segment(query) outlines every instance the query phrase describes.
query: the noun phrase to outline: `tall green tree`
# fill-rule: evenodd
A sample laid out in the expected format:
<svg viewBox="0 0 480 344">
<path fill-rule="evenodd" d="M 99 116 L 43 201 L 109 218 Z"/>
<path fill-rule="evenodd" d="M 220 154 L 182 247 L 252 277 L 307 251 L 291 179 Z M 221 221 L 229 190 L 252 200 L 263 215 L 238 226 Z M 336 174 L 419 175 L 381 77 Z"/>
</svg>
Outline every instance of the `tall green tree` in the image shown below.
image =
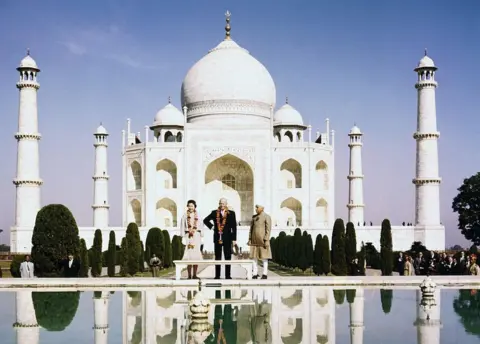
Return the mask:
<svg viewBox="0 0 480 344">
<path fill-rule="evenodd" d="M 112 230 L 109 235 L 109 240 L 107 256 L 107 266 L 108 276 L 110 277 L 114 277 L 115 275 L 116 259 L 116 241 L 115 232 Z"/>
<path fill-rule="evenodd" d="M 393 290 L 391 289 L 381 289 L 380 292 L 382 311 L 386 314 L 390 313 L 392 305 L 393 295 Z"/>
<path fill-rule="evenodd" d="M 322 260 L 322 235 L 318 234 L 316 238 L 314 249 L 314 254 L 313 271 L 316 275 L 320 275 L 323 273 Z"/>
<path fill-rule="evenodd" d="M 305 258 L 304 251 L 304 241 L 302 237 L 302 233 L 300 228 L 296 228 L 294 232 L 292 244 L 291 242 L 291 250 L 290 252 L 294 254 L 290 256 L 291 260 L 291 264 L 290 264 L 292 268 L 301 268 L 303 261 L 301 261 Z"/>
<path fill-rule="evenodd" d="M 164 254 L 163 264 L 164 268 L 168 268 L 172 266 L 173 265 L 172 252 L 172 248 L 170 236 L 168 230 L 164 230 L 162 231 L 165 249 Z"/>
<path fill-rule="evenodd" d="M 322 249 L 322 272 L 326 275 L 328 275 L 331 271 L 331 255 L 329 239 L 327 235 L 326 235 L 322 237 L 322 243 L 321 241 Z"/>
<path fill-rule="evenodd" d="M 145 244 L 150 250 L 151 255 L 155 254 L 161 261 L 162 265 L 165 258 L 165 243 L 164 236 L 161 230 L 157 227 L 153 227 L 148 231 Z M 152 257 L 145 257 L 149 259 Z"/>
<path fill-rule="evenodd" d="M 127 244 L 128 250 L 127 248 L 128 269 L 127 271 L 129 275 L 135 275 L 139 270 L 139 263 L 141 251 L 141 243 L 139 235 L 138 227 L 136 223 L 131 223 L 127 226 L 126 235 Z"/>
<path fill-rule="evenodd" d="M 453 199 L 452 206 L 453 211 L 458 214 L 458 227 L 464 237 L 479 247 L 480 243 L 480 171 L 474 175 L 468 178 L 464 179 L 463 184 L 459 187 L 457 196 Z"/>
<path fill-rule="evenodd" d="M 366 249 L 364 244 L 362 241 L 360 251 L 358 254 L 359 264 L 360 270 L 362 275 L 365 275 L 366 271 L 365 272 L 366 258 Z"/>
<path fill-rule="evenodd" d="M 76 314 L 78 308 L 80 296 L 80 292 L 45 292 L 32 292 L 32 300 L 38 325 L 48 331 L 56 331 L 60 332 L 65 330 L 70 325 Z"/>
<path fill-rule="evenodd" d="M 331 269 L 333 274 L 337 276 L 347 276 L 347 268 L 345 250 L 345 227 L 344 223 L 342 219 L 337 219 L 334 224 L 332 235 L 332 254 Z"/>
<path fill-rule="evenodd" d="M 336 304 L 341 305 L 344 303 L 346 294 L 346 290 L 342 289 L 334 289 L 333 291 L 334 297 Z"/>
<path fill-rule="evenodd" d="M 129 270 L 128 266 L 129 260 L 129 252 L 128 242 L 126 238 L 127 237 L 123 237 L 121 242 L 121 246 L 122 258 L 120 272 L 121 276 L 127 276 Z"/>
<path fill-rule="evenodd" d="M 87 249 L 85 240 L 81 238 L 80 243 L 80 255 L 79 253 L 80 259 L 80 266 L 79 277 L 88 277 L 89 267 L 90 267 L 89 260 L 89 254 Z"/>
<path fill-rule="evenodd" d="M 173 261 L 182 259 L 182 256 L 180 256 L 180 252 L 178 243 L 179 239 L 181 242 L 181 237 L 176 235 L 175 234 L 172 238 L 172 259 Z"/>
<path fill-rule="evenodd" d="M 306 255 L 308 264 L 308 268 L 310 268 L 313 266 L 314 256 L 314 249 L 312 236 L 309 234 L 307 234 L 306 245 Z"/>
<path fill-rule="evenodd" d="M 380 243 L 381 249 L 380 253 L 381 259 L 381 267 L 382 275 L 387 276 L 391 276 L 393 269 L 393 252 L 392 235 L 390 221 L 387 219 L 383 219 L 381 226 L 381 232 Z"/>
<path fill-rule="evenodd" d="M 138 256 L 139 273 L 140 272 L 142 272 L 142 274 L 145 270 L 145 261 L 144 256 L 145 258 L 144 246 L 142 241 L 140 241 L 140 253 Z"/>
<path fill-rule="evenodd" d="M 350 304 L 354 303 L 354 302 L 356 295 L 356 289 L 347 289 L 346 292 L 346 298 L 348 303 Z"/>
<path fill-rule="evenodd" d="M 352 222 L 348 222 L 346 226 L 345 248 L 345 251 L 347 267 L 350 267 L 353 260 L 356 258 L 357 250 L 356 251 L 357 246 L 356 233 L 354 225 Z M 350 273 L 348 274 L 352 274 L 351 273 L 350 269 L 348 269 Z"/>
<path fill-rule="evenodd" d="M 31 255 L 36 267 L 35 272 L 38 277 L 57 277 L 61 276 L 60 268 L 58 263 L 70 254 L 78 257 L 80 246 L 80 241 L 78 227 L 74 217 L 68 208 L 61 204 L 51 204 L 41 208 L 37 214 L 32 237 L 32 246 Z"/>
<path fill-rule="evenodd" d="M 102 237 L 102 233 L 100 229 L 97 229 L 94 234 L 94 239 L 92 247 L 92 251 L 91 272 L 92 277 L 98 277 L 101 275 L 102 267 L 102 248 L 103 242 Z"/>
</svg>

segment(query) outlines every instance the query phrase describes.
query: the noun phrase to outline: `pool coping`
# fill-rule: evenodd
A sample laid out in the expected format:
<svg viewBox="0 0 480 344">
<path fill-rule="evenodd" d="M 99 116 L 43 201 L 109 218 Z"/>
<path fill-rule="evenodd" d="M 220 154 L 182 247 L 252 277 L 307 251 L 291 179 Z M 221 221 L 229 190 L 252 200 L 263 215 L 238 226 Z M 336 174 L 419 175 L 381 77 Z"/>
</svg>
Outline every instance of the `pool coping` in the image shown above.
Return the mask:
<svg viewBox="0 0 480 344">
<path fill-rule="evenodd" d="M 224 280 L 205 279 L 196 280 L 155 279 L 150 277 L 120 278 L 33 278 L 29 279 L 13 278 L 0 279 L 0 290 L 24 290 L 29 289 L 33 290 L 44 289 L 51 291 L 104 290 L 132 290 L 156 288 L 175 287 L 196 288 L 201 283 L 202 287 L 209 288 L 215 288 L 234 287 L 243 288 L 267 286 L 272 287 L 305 287 L 309 286 L 330 287 L 336 289 L 343 288 L 347 289 L 360 287 L 374 289 L 417 289 L 421 283 L 425 280 L 426 276 L 342 276 L 328 277 L 324 276 L 307 278 L 303 277 L 292 276 L 262 280 L 246 280 L 242 279 Z M 430 276 L 439 288 L 455 289 L 480 288 L 480 278 L 476 276 Z"/>
</svg>

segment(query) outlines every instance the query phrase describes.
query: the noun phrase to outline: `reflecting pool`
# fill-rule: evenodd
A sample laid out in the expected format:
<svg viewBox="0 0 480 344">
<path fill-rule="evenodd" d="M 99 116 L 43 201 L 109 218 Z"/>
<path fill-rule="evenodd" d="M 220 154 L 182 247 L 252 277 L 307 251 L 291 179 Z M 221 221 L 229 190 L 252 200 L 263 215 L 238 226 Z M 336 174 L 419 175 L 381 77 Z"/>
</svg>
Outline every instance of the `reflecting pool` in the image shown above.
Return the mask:
<svg viewBox="0 0 480 344">
<path fill-rule="evenodd" d="M 199 289 L 177 288 L 161 288 L 132 291 L 44 292 L 32 291 L 0 292 L 0 321 L 1 343 L 33 344 L 37 343 L 60 344 L 92 343 L 99 344 L 168 344 L 212 343 L 219 344 L 273 343 L 297 344 L 306 343 L 341 344 L 345 343 L 358 344 L 408 343 L 429 344 L 480 343 L 480 292 L 473 290 L 436 289 L 433 302 L 424 303 L 419 290 L 395 290 L 365 289 L 337 290 L 321 287 L 254 287 L 235 289 L 204 287 L 201 294 L 212 303 L 203 326 L 191 320 L 189 304 Z"/>
</svg>

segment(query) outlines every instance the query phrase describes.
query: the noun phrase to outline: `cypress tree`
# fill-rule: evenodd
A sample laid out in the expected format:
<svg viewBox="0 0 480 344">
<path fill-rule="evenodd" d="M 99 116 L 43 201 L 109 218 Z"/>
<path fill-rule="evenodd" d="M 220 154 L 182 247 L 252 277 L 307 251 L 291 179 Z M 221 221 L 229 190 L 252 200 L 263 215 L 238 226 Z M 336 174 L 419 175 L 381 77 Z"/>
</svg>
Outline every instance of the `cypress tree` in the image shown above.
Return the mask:
<svg viewBox="0 0 480 344">
<path fill-rule="evenodd" d="M 308 268 L 312 268 L 314 260 L 314 249 L 312 237 L 311 235 L 307 233 L 306 244 L 306 252 L 307 262 Z"/>
<path fill-rule="evenodd" d="M 115 233 L 114 231 L 110 231 L 109 237 L 109 241 L 107 255 L 107 266 L 108 276 L 110 277 L 114 277 L 115 275 L 116 259 L 116 242 Z"/>
<path fill-rule="evenodd" d="M 356 289 L 347 289 L 346 292 L 346 298 L 348 303 L 351 304 L 354 302 L 356 295 Z"/>
<path fill-rule="evenodd" d="M 365 272 L 366 260 L 366 249 L 364 244 L 362 241 L 361 249 L 358 255 L 359 261 L 359 265 L 362 275 L 365 275 L 366 271 Z"/>
<path fill-rule="evenodd" d="M 347 269 L 345 251 L 345 228 L 344 223 L 342 219 L 337 219 L 334 224 L 332 235 L 332 254 L 331 269 L 333 274 L 337 276 L 347 276 Z"/>
<path fill-rule="evenodd" d="M 275 258 L 276 252 L 276 239 L 275 237 L 271 237 L 270 240 L 270 247 L 272 255 L 272 261 L 276 262 Z"/>
<path fill-rule="evenodd" d="M 382 311 L 386 314 L 390 313 L 392 305 L 393 295 L 393 290 L 391 289 L 381 289 L 380 292 Z"/>
<path fill-rule="evenodd" d="M 92 251 L 91 272 L 92 277 L 98 277 L 101 275 L 102 267 L 102 233 L 100 229 L 96 229 L 94 236 L 94 239 L 92 247 Z"/>
<path fill-rule="evenodd" d="M 172 238 L 172 259 L 173 261 L 178 260 L 180 260 L 179 255 L 179 253 L 177 247 L 177 238 L 179 238 L 179 236 L 175 235 Z"/>
<path fill-rule="evenodd" d="M 142 274 L 145 270 L 145 261 L 144 256 L 145 256 L 143 243 L 144 242 L 140 241 L 140 253 L 138 256 L 139 272 L 142 272 Z"/>
<path fill-rule="evenodd" d="M 314 248 L 314 254 L 313 271 L 316 275 L 320 275 L 323 273 L 322 258 L 322 235 L 318 234 L 316 238 L 316 240 Z"/>
<path fill-rule="evenodd" d="M 294 268 L 300 268 L 303 263 L 304 255 L 304 242 L 302 237 L 302 233 L 300 228 L 295 228 L 293 239 L 291 245 L 293 256 L 292 254 L 290 255 L 291 261 L 291 267 Z"/>
<path fill-rule="evenodd" d="M 331 271 L 331 256 L 330 245 L 328 237 L 326 235 L 322 237 L 321 245 L 322 257 L 322 265 L 321 263 L 322 268 L 322 272 L 326 275 L 328 275 Z"/>
<path fill-rule="evenodd" d="M 350 276 L 351 274 L 350 267 L 352 262 L 356 257 L 356 253 L 357 253 L 356 249 L 357 245 L 356 238 L 356 233 L 354 225 L 352 222 L 348 222 L 346 228 L 345 244 L 345 248 L 346 262 L 349 273 Z"/>
<path fill-rule="evenodd" d="M 336 304 L 341 305 L 344 303 L 345 299 L 346 291 L 342 289 L 333 289 L 334 297 Z"/>
<path fill-rule="evenodd" d="M 160 260 L 162 265 L 163 265 L 165 257 L 165 243 L 164 236 L 161 230 L 157 227 L 153 227 L 148 231 L 146 239 L 145 245 L 150 248 L 151 255 L 155 254 Z M 152 257 L 148 257 L 149 260 Z"/>
<path fill-rule="evenodd" d="M 61 204 L 50 204 L 39 210 L 37 214 L 33 231 L 32 240 L 31 258 L 35 263 L 35 274 L 39 277 L 57 277 L 61 276 L 61 271 L 58 263 L 70 254 L 78 258 L 80 247 L 80 241 L 78 227 L 74 217 L 68 208 Z"/>
<path fill-rule="evenodd" d="M 164 268 L 168 268 L 172 266 L 173 264 L 172 260 L 173 262 L 172 256 L 173 258 L 172 251 L 172 246 L 169 233 L 167 229 L 162 231 L 165 250 L 164 251 L 164 257 L 163 264 Z"/>
<path fill-rule="evenodd" d="M 140 265 L 139 267 L 140 256 L 142 253 L 142 244 L 140 238 L 138 227 L 136 223 L 130 223 L 127 227 L 126 234 L 128 258 L 128 274 L 134 275 L 139 271 Z"/>
<path fill-rule="evenodd" d="M 85 239 L 81 239 L 80 242 L 80 266 L 79 277 L 88 277 L 89 267 L 89 260 L 88 251 L 86 247 Z"/>
<path fill-rule="evenodd" d="M 129 251 L 128 243 L 126 237 L 123 237 L 121 243 L 122 259 L 120 271 L 121 276 L 127 276 L 128 274 Z"/>
<path fill-rule="evenodd" d="M 380 254 L 381 258 L 381 267 L 382 275 L 387 276 L 391 276 L 393 269 L 393 252 L 392 237 L 390 221 L 386 219 L 382 221 L 381 228 L 380 246 L 381 246 Z"/>
</svg>

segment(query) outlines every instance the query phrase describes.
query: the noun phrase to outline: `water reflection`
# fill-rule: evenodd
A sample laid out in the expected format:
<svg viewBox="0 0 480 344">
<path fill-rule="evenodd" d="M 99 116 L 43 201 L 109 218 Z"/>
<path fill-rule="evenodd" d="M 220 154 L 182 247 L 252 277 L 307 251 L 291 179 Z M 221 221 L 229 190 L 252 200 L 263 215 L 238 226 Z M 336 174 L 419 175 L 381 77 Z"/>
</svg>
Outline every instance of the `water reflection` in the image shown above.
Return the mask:
<svg viewBox="0 0 480 344">
<path fill-rule="evenodd" d="M 174 343 L 185 344 L 202 343 L 241 344 L 280 343 L 289 344 L 312 343 L 335 344 L 335 326 L 338 307 L 348 307 L 350 344 L 364 344 L 365 314 L 366 291 L 360 288 L 355 290 L 336 290 L 314 287 L 292 288 L 278 287 L 265 287 L 245 289 L 225 289 L 205 288 L 201 291 L 211 302 L 208 318 L 203 322 L 192 321 L 187 303 L 198 293 L 196 289 L 179 288 L 181 289 L 162 288 L 132 292 L 122 292 L 123 315 L 122 335 L 124 344 L 165 344 Z M 17 344 L 31 344 L 40 343 L 40 327 L 50 331 L 62 331 L 69 326 L 77 310 L 79 293 L 61 293 L 20 291 L 15 293 L 16 305 L 16 320 L 14 324 Z M 441 298 L 440 290 L 436 290 L 432 302 L 422 300 L 421 291 L 405 291 L 415 297 L 415 308 L 415 319 L 410 318 L 414 326 L 406 330 L 410 332 L 416 330 L 417 344 L 439 344 L 442 325 L 440 316 Z M 106 291 L 93 292 L 93 335 L 95 344 L 117 343 L 121 341 L 120 334 L 115 331 L 112 338 L 109 325 L 109 312 L 111 293 Z M 460 290 L 458 295 L 453 301 L 453 317 L 457 316 L 467 332 L 480 337 L 480 296 L 476 291 Z M 374 296 L 385 313 L 392 312 L 392 298 L 401 291 L 386 290 L 368 292 Z M 374 322 L 367 326 L 376 331 Z M 91 293 L 83 293 L 90 298 Z M 403 313 L 397 316 L 405 317 Z"/>
</svg>

